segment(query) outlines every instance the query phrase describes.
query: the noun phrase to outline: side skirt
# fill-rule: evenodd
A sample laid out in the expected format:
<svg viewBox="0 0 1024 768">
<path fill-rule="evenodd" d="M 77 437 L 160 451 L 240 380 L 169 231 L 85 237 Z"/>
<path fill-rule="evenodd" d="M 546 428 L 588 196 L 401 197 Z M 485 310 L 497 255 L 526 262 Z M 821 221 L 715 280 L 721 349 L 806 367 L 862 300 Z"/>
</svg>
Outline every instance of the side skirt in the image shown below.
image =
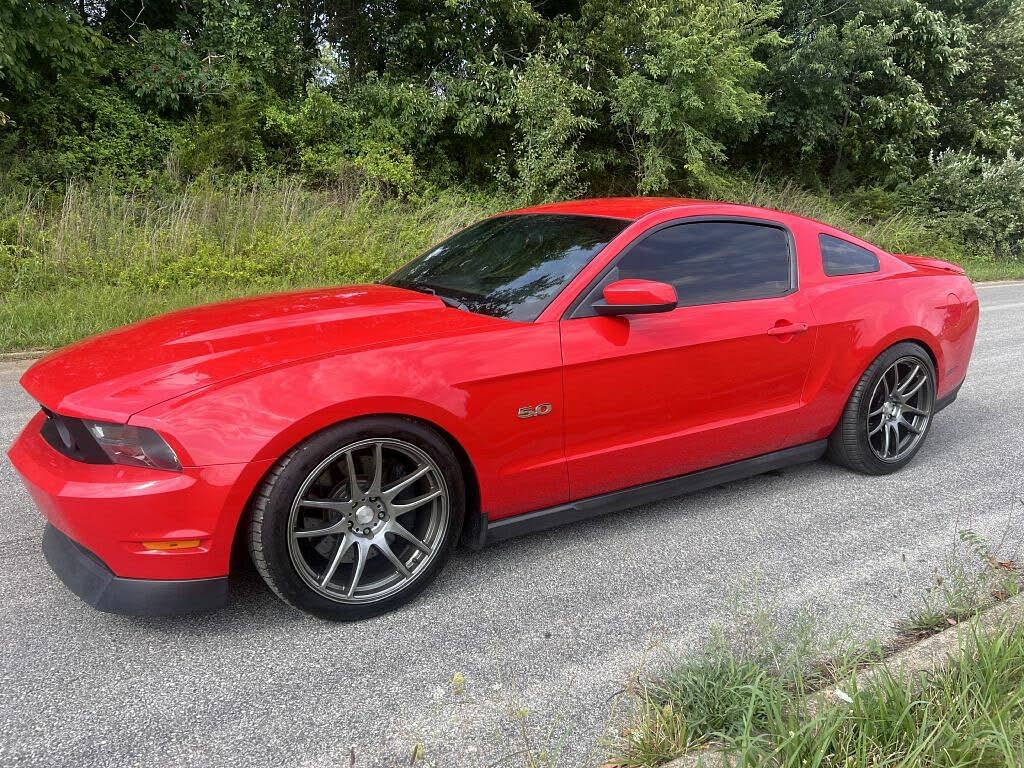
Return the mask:
<svg viewBox="0 0 1024 768">
<path fill-rule="evenodd" d="M 481 519 L 481 533 L 473 548 L 481 548 L 485 545 L 544 530 L 558 526 L 723 484 L 801 463 L 817 460 L 826 452 L 827 440 L 820 440 L 724 465 L 584 499 L 491 522 Z"/>
<path fill-rule="evenodd" d="M 962 380 L 954 389 L 943 397 L 938 399 L 935 404 L 933 411 L 933 415 L 941 411 L 950 405 L 955 401 L 964 382 Z"/>
</svg>

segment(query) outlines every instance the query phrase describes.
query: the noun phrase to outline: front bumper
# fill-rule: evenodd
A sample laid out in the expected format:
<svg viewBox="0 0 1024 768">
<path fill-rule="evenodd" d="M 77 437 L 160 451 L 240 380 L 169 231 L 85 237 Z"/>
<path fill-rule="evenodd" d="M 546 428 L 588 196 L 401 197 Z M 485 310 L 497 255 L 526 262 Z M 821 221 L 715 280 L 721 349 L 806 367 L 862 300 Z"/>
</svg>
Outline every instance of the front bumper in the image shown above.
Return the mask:
<svg viewBox="0 0 1024 768">
<path fill-rule="evenodd" d="M 146 616 L 164 615 L 214 610 L 223 606 L 227 601 L 228 577 L 175 580 L 135 579 L 117 577 L 97 556 L 68 537 L 51 525 L 46 525 L 42 542 L 43 553 L 50 567 L 67 587 L 82 600 L 96 609 L 112 613 Z"/>
<path fill-rule="evenodd" d="M 44 417 L 42 412 L 32 419 L 7 453 L 35 503 L 49 524 L 44 540 L 44 554 L 53 569 L 78 597 L 102 610 L 143 614 L 203 610 L 223 604 L 236 528 L 251 491 L 266 467 L 260 462 L 192 468 L 174 472 L 107 464 L 89 464 L 68 458 L 49 445 L 39 433 Z M 160 550 L 144 543 L 198 539 L 196 547 Z"/>
</svg>

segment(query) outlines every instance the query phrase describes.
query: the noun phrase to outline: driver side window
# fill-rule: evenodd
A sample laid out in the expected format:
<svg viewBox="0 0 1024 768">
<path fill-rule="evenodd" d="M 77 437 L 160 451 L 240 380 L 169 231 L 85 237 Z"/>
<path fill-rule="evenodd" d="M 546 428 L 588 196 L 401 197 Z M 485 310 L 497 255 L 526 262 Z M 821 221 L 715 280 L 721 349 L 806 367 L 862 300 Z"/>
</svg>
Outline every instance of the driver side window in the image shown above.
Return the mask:
<svg viewBox="0 0 1024 768">
<path fill-rule="evenodd" d="M 651 234 L 629 247 L 587 297 L 576 316 L 589 316 L 591 304 L 600 299 L 604 286 L 619 279 L 637 278 L 669 283 L 676 288 L 680 307 L 777 297 L 789 293 L 794 287 L 793 255 L 788 234 L 784 229 L 773 225 L 730 221 L 705 221 L 672 225 Z"/>
</svg>

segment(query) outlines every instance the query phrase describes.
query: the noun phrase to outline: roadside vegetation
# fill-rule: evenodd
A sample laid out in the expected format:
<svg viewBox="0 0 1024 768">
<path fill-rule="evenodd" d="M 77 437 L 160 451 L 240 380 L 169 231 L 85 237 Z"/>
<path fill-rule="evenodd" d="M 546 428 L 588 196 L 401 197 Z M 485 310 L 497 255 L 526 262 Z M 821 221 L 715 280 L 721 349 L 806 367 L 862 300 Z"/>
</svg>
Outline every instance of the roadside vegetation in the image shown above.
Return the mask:
<svg viewBox="0 0 1024 768">
<path fill-rule="evenodd" d="M 524 202 L 511 194 L 454 188 L 437 189 L 404 198 L 352 184 L 312 185 L 298 177 L 235 176 L 194 179 L 180 188 L 125 192 L 100 182 L 68 184 L 42 189 L 12 183 L 0 191 L 0 351 L 57 347 L 98 332 L 176 308 L 259 293 L 308 287 L 375 281 L 446 236 L 480 218 Z M 763 178 L 733 179 L 705 192 L 707 196 L 798 212 L 832 223 L 892 251 L 928 254 L 962 263 L 975 280 L 1024 276 L 1024 261 L 998 257 L 990 250 L 969 251 L 945 227 L 910 211 L 871 211 L 853 197 L 846 200 L 804 190 L 794 183 L 774 184 Z"/>
<path fill-rule="evenodd" d="M 702 656 L 671 667 L 654 679 L 638 684 L 634 715 L 614 745 L 608 768 L 653 768 L 683 754 L 710 748 L 720 750 L 711 765 L 811 768 L 867 768 L 874 766 L 957 768 L 1019 765 L 1024 749 L 1024 626 L 1008 623 L 994 633 L 970 632 L 957 656 L 943 669 L 915 677 L 884 671 L 859 691 L 853 677 L 858 670 L 1020 592 L 1022 576 L 1013 560 L 1001 559 L 982 539 L 965 531 L 954 554 L 916 610 L 899 627 L 894 645 L 858 647 L 847 638 L 825 639 L 816 636 L 810 621 L 799 621 L 782 631 L 766 623 L 719 634 Z M 818 691 L 837 690 L 835 705 L 822 705 Z"/>
<path fill-rule="evenodd" d="M 97 185 L 72 184 L 51 192 L 23 188 L 0 197 L 0 350 L 56 347 L 99 331 L 179 307 L 262 292 L 378 280 L 429 245 L 503 206 L 496 198 L 450 190 L 414 200 L 367 195 L 340 186 L 311 188 L 294 178 L 271 179 L 232 178 L 196 181 L 168 193 L 128 194 Z"/>
<path fill-rule="evenodd" d="M 1023 277 L 1024 268 L 1024 0 L 874 0 L 865 4 L 823 0 L 469 0 L 465 2 L 293 0 L 116 0 L 109 2 L 0 1 L 0 350 L 53 346 L 143 316 L 183 305 L 270 290 L 374 279 L 477 216 L 526 203 L 584 195 L 665 194 L 751 202 L 814 216 L 889 248 L 962 262 L 974 279 Z"/>
<path fill-rule="evenodd" d="M 901 636 L 909 641 L 924 638 L 954 625 L 999 601 L 1018 595 L 1024 585 L 1024 576 L 1017 561 L 998 555 L 1003 546 L 993 546 L 973 532 L 966 530 L 960 532 L 958 544 L 953 553 L 941 569 L 937 569 L 932 583 L 926 590 L 917 608 L 896 626 Z"/>
<path fill-rule="evenodd" d="M 850 701 L 816 711 L 809 709 L 801 678 L 777 678 L 750 663 L 726 658 L 710 667 L 695 668 L 682 677 L 670 678 L 644 702 L 644 714 L 620 758 L 611 765 L 638 767 L 656 766 L 681 753 L 680 746 L 712 745 L 725 748 L 725 760 L 717 763 L 734 767 L 769 766 L 776 768 L 868 768 L 874 766 L 965 768 L 976 766 L 1018 767 L 1024 747 L 1024 626 L 1007 627 L 998 633 L 971 635 L 948 667 L 915 680 L 886 672 L 861 692 L 851 686 L 843 693 Z"/>
</svg>

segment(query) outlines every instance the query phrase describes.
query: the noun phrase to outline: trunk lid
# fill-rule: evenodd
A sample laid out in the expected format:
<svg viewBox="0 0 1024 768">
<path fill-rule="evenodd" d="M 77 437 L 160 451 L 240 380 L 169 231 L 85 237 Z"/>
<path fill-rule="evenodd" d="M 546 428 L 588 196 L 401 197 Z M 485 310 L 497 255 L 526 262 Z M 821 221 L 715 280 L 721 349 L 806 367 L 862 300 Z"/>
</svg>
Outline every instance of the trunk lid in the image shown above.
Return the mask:
<svg viewBox="0 0 1024 768">
<path fill-rule="evenodd" d="M 909 265 L 917 269 L 927 271 L 935 271 L 961 275 L 966 275 L 964 268 L 954 263 L 938 259 L 908 254 L 892 254 L 897 258 Z"/>
</svg>

